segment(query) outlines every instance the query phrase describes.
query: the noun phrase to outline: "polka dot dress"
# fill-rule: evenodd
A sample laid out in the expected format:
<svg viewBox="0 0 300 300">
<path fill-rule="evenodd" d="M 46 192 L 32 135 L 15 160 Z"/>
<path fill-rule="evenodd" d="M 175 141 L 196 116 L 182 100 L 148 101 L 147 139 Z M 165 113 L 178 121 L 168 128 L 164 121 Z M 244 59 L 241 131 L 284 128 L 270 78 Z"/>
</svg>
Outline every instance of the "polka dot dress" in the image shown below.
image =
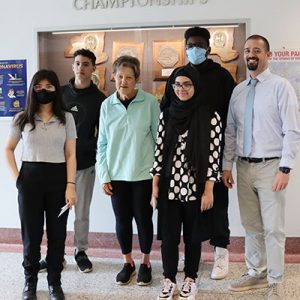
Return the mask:
<svg viewBox="0 0 300 300">
<path fill-rule="evenodd" d="M 178 140 L 173 160 L 172 171 L 168 196 L 169 200 L 179 200 L 183 202 L 196 200 L 197 185 L 195 179 L 195 172 L 191 168 L 186 160 L 185 153 L 184 155 L 188 133 L 188 129 L 186 132 L 178 136 Z M 222 126 L 220 117 L 216 111 L 211 121 L 211 135 L 210 146 L 209 163 L 207 173 L 207 179 L 215 181 L 220 179 L 219 163 L 220 159 L 221 143 L 222 136 L 221 129 Z M 155 151 L 155 159 L 152 170 L 149 172 L 153 175 L 160 175 L 162 167 L 164 141 L 165 129 L 165 125 L 163 117 L 163 113 L 161 113 L 159 123 Z"/>
</svg>

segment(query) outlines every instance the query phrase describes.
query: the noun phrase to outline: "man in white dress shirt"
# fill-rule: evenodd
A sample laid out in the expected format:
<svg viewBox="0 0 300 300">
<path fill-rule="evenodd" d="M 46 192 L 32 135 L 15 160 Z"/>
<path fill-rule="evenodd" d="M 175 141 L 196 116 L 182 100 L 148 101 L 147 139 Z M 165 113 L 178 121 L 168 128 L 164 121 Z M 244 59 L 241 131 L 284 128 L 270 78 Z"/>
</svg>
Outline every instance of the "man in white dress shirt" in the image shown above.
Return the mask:
<svg viewBox="0 0 300 300">
<path fill-rule="evenodd" d="M 293 162 L 297 153 L 300 139 L 300 125 L 297 98 L 294 90 L 291 85 L 286 79 L 271 73 L 268 67 L 268 60 L 271 54 L 269 43 L 262 35 L 252 35 L 246 41 L 244 48 L 244 59 L 251 77 L 240 83 L 234 90 L 230 102 L 225 135 L 225 146 L 223 160 L 223 182 L 228 188 L 232 188 L 234 181 L 232 174 L 233 161 L 237 158 L 237 186 L 241 220 L 246 232 L 245 241 L 245 256 L 248 272 L 239 279 L 232 283 L 229 289 L 233 291 L 244 291 L 257 288 L 269 287 L 267 300 L 284 299 L 283 283 L 285 239 L 285 190 L 288 184 L 290 171 L 293 167 Z"/>
</svg>

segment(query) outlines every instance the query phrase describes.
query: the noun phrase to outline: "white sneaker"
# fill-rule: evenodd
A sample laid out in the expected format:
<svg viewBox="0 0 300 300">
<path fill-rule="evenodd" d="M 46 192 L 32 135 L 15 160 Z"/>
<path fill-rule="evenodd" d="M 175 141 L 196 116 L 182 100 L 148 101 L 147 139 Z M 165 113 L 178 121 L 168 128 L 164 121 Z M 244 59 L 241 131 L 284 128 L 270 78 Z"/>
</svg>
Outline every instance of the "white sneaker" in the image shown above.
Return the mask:
<svg viewBox="0 0 300 300">
<path fill-rule="evenodd" d="M 196 298 L 197 291 L 197 287 L 195 282 L 196 281 L 188 277 L 184 280 L 184 282 L 181 288 L 179 299 L 182 300 L 195 300 Z"/>
<path fill-rule="evenodd" d="M 268 282 L 266 277 L 260 278 L 250 276 L 247 272 L 246 274 L 243 274 L 242 277 L 236 280 L 232 281 L 229 287 L 229 290 L 235 292 L 242 292 L 250 290 L 264 288 L 268 287 Z"/>
<path fill-rule="evenodd" d="M 158 300 L 172 300 L 173 298 L 173 296 L 177 295 L 179 291 L 178 292 L 177 284 L 172 282 L 170 279 L 167 278 L 163 280 L 163 286 L 161 291 L 157 299 Z"/>
<path fill-rule="evenodd" d="M 211 279 L 221 279 L 225 278 L 228 273 L 229 267 L 229 253 L 227 249 L 219 247 L 216 247 L 215 250 L 214 259 L 214 263 L 213 268 L 211 274 Z"/>
<path fill-rule="evenodd" d="M 283 300 L 284 298 L 284 293 L 283 284 L 281 283 L 273 283 L 269 285 L 268 294 L 268 300 Z"/>
</svg>

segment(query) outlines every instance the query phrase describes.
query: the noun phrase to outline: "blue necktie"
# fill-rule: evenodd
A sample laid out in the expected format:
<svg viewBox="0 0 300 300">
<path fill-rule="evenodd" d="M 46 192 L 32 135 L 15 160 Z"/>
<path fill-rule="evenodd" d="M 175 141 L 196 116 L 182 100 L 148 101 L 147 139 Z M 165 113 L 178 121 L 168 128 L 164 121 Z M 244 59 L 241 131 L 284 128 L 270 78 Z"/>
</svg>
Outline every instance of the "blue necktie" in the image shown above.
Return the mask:
<svg viewBox="0 0 300 300">
<path fill-rule="evenodd" d="M 253 119 L 253 109 L 255 94 L 255 87 L 259 80 L 255 79 L 251 79 L 250 83 L 248 84 L 249 86 L 249 90 L 247 96 L 245 109 L 244 122 L 244 139 L 243 152 L 243 156 L 248 157 L 250 156 L 252 145 L 252 131 L 253 125 L 252 127 Z"/>
</svg>

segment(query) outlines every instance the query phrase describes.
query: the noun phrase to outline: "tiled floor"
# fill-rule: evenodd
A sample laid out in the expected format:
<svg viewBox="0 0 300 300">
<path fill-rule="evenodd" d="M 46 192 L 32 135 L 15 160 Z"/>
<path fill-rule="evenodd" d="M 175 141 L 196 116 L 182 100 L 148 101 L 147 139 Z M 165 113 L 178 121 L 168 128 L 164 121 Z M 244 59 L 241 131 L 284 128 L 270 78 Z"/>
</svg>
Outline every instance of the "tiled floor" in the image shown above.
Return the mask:
<svg viewBox="0 0 300 300">
<path fill-rule="evenodd" d="M 146 287 L 140 287 L 135 284 L 135 279 L 127 286 L 119 286 L 115 284 L 114 279 L 121 266 L 122 262 L 118 259 L 100 258 L 92 258 L 94 265 L 93 273 L 83 274 L 78 271 L 76 266 L 72 257 L 66 257 L 68 263 L 66 268 L 62 275 L 63 285 L 67 300 L 106 300 L 110 299 L 115 300 L 155 300 L 160 290 L 160 282 L 162 279 L 161 261 L 157 260 L 152 262 L 153 270 L 153 285 Z M 224 280 L 218 281 L 214 281 L 209 278 L 211 267 L 211 263 L 202 263 L 200 268 L 197 300 L 232 300 L 236 299 L 243 300 L 256 300 L 265 299 L 266 288 L 254 292 L 234 293 L 230 293 L 227 289 L 230 280 L 243 274 L 245 267 L 243 263 L 231 263 L 229 276 Z M 21 266 L 22 256 L 20 253 L 6 253 L 4 252 L 0 254 L 1 267 L 0 278 L 0 300 L 14 300 L 21 299 L 21 293 L 23 286 L 23 271 Z M 300 300 L 300 264 L 286 264 L 286 279 L 285 283 L 286 295 L 286 300 Z M 39 275 L 38 291 L 37 295 L 39 300 L 44 300 L 48 299 L 46 272 Z M 178 283 L 182 283 L 183 274 L 179 272 L 178 279 Z"/>
</svg>

